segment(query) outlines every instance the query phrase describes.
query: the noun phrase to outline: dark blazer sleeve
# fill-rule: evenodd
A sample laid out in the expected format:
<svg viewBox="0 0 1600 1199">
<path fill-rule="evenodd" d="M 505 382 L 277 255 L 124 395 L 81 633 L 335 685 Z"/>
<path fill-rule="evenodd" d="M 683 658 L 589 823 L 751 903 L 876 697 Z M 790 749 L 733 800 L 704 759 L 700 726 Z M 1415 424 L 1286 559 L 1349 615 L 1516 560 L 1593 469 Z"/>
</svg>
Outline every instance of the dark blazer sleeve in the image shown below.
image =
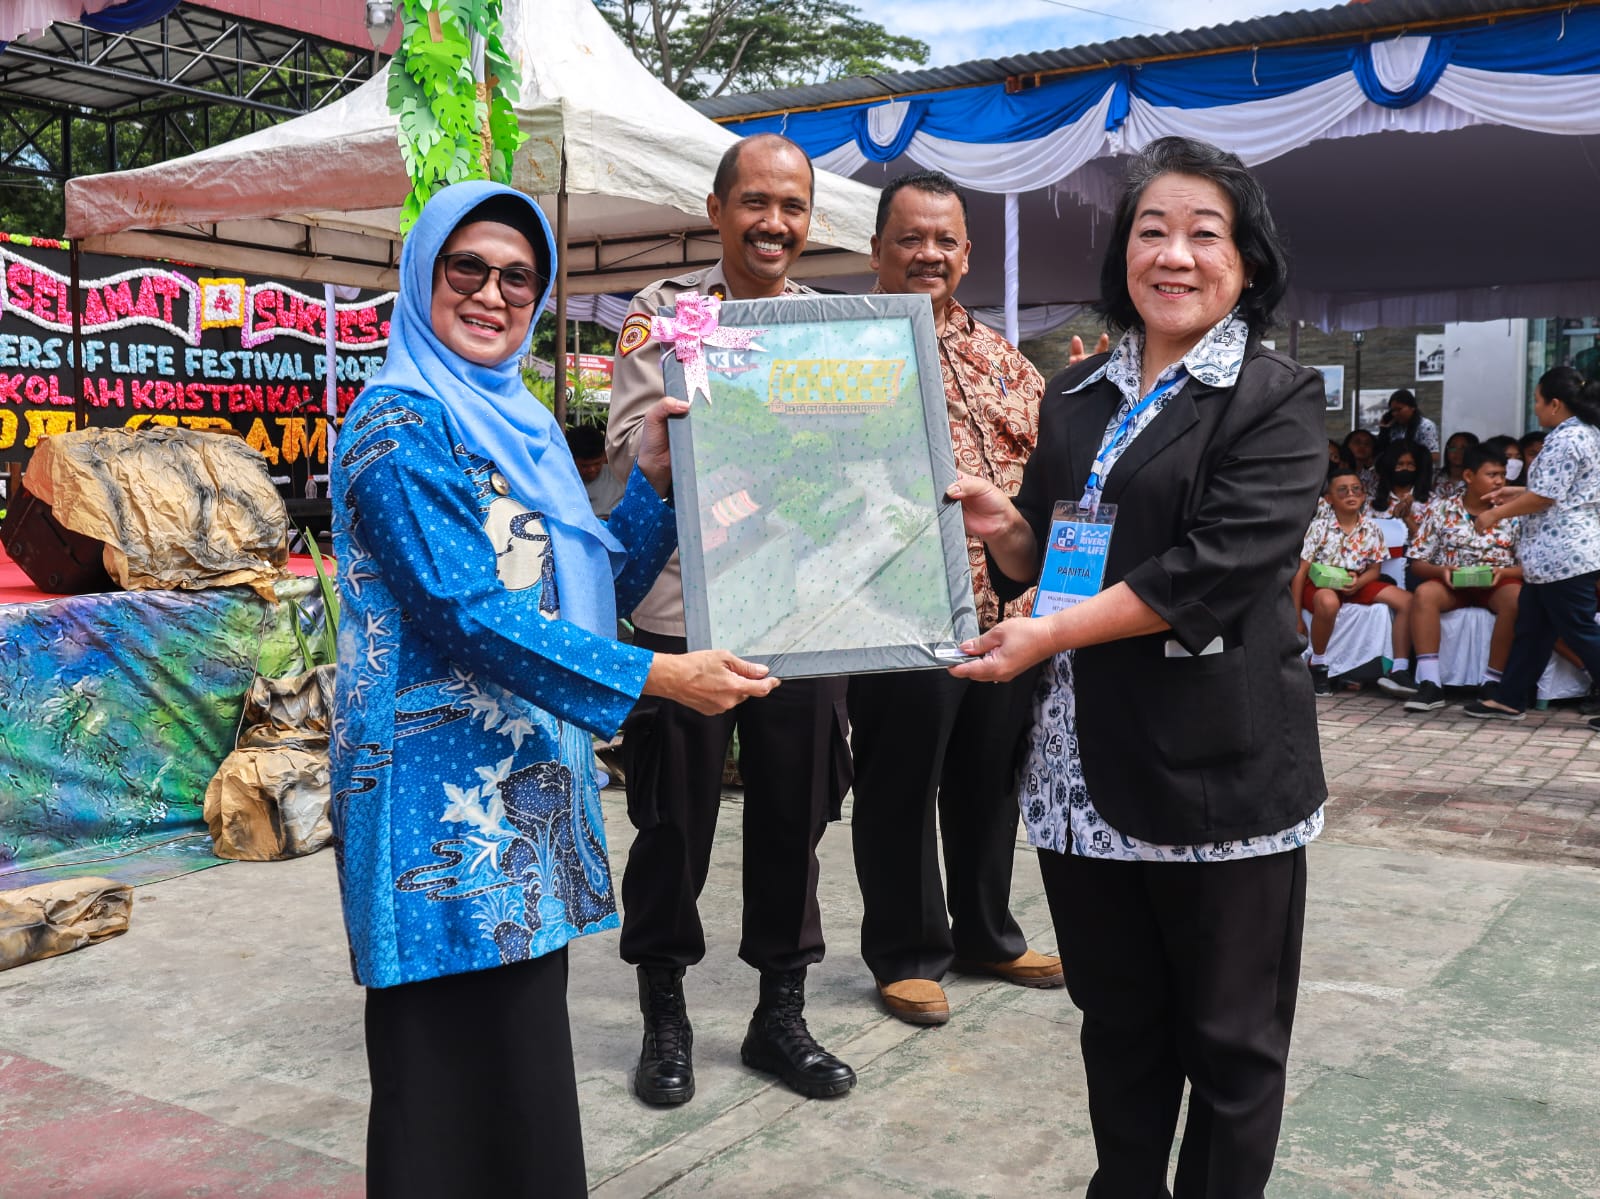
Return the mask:
<svg viewBox="0 0 1600 1199">
<path fill-rule="evenodd" d="M 1326 473 L 1321 376 L 1274 354 L 1251 357 L 1236 387 L 1238 397 L 1247 400 L 1206 481 L 1197 510 L 1179 543 L 1130 569 L 1122 580 L 1171 627 L 1178 642 L 1191 653 L 1199 653 L 1212 639 L 1224 635 L 1272 584 L 1285 562 L 1294 558 Z"/>
</svg>

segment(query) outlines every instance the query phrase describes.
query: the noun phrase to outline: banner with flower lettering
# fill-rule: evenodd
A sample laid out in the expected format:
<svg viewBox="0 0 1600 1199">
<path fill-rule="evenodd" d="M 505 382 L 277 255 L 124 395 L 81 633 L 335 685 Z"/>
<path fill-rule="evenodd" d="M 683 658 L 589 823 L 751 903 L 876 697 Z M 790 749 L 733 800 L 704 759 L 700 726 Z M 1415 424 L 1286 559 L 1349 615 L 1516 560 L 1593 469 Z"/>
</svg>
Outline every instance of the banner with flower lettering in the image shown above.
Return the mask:
<svg viewBox="0 0 1600 1199">
<path fill-rule="evenodd" d="M 327 300 L 320 286 L 239 276 L 221 278 L 196 268 L 94 255 L 81 256 L 82 395 L 78 393 L 68 255 L 65 243 L 0 234 L 0 461 L 25 461 L 41 437 L 87 424 L 137 426 L 149 423 L 236 430 L 266 456 L 275 476 L 298 479 L 325 474 L 329 423 L 326 350 Z M 334 303 L 336 410 L 342 413 L 384 359 L 393 293 L 362 293 Z"/>
</svg>

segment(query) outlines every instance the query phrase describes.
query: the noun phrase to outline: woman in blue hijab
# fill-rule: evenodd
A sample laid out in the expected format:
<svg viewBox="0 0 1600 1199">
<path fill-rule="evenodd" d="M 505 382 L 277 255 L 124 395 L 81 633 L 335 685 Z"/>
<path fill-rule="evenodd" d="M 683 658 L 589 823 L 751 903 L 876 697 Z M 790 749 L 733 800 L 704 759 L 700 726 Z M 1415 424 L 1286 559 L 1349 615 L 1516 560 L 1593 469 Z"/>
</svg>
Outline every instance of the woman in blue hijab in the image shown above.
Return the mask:
<svg viewBox="0 0 1600 1199">
<path fill-rule="evenodd" d="M 373 1094 L 368 1141 L 369 1195 L 580 1196 L 587 1193 L 566 1000 L 567 942 L 619 925 L 592 758 L 591 734 L 611 737 L 641 694 L 661 694 L 713 714 L 777 686 L 764 669 L 720 651 L 658 656 L 615 641 L 616 616 L 644 595 L 675 547 L 665 420 L 687 406 L 664 400 L 651 414 L 638 464 L 608 525 L 596 520 L 560 429 L 523 384 L 519 366 L 553 279 L 556 249 L 543 214 L 525 195 L 479 181 L 444 188 L 427 204 L 405 243 L 386 362 L 344 417 L 332 472 L 341 607 L 332 808 L 341 892 L 355 975 L 367 989 L 366 1035 Z"/>
</svg>

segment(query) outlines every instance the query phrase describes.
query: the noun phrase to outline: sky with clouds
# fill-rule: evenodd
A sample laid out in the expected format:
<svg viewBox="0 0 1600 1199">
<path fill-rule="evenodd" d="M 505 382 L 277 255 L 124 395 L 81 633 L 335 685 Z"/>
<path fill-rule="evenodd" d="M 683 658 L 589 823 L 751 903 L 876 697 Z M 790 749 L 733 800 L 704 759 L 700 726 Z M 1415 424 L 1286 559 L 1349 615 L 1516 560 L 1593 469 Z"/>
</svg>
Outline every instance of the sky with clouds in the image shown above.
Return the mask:
<svg viewBox="0 0 1600 1199">
<path fill-rule="evenodd" d="M 863 15 L 894 33 L 918 38 L 930 46 L 928 66 L 943 66 L 971 60 L 1070 47 L 1141 34 L 1198 28 L 1284 12 L 1333 7 L 1313 0 L 1120 0 L 1062 0 L 1004 0 L 1003 4 L 976 0 L 852 0 Z"/>
</svg>

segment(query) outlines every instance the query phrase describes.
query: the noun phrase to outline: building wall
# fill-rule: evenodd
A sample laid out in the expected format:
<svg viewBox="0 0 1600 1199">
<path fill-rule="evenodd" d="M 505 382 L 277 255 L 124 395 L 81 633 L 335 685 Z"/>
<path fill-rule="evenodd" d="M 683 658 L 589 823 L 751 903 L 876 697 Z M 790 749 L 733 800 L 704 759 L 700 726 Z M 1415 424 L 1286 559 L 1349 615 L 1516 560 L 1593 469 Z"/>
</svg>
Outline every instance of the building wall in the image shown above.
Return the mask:
<svg viewBox="0 0 1600 1199">
<path fill-rule="evenodd" d="M 1361 348 L 1358 378 L 1356 346 L 1349 332 L 1328 333 L 1302 326 L 1293 349 L 1299 361 L 1311 366 L 1344 366 L 1344 383 L 1341 408 L 1326 413 L 1327 436 L 1340 441 L 1352 430 L 1353 395 L 1357 389 L 1387 393 L 1405 387 L 1417 395 L 1422 412 L 1440 426 L 1442 437 L 1465 428 L 1483 437 L 1524 431 L 1529 353 L 1527 320 L 1366 330 Z M 1021 349 L 1047 377 L 1066 365 L 1071 337 L 1076 333 L 1089 348 L 1100 334 L 1099 318 L 1087 313 L 1042 338 L 1023 342 Z M 1417 380 L 1417 340 L 1419 335 L 1444 338 L 1444 378 Z M 1289 329 L 1277 326 L 1266 335 L 1281 352 L 1291 352 Z"/>
<path fill-rule="evenodd" d="M 325 0 L 190 0 L 198 7 L 307 34 L 364 51 L 372 49 L 365 22 L 365 5 L 363 0 L 339 0 L 335 4 Z M 398 41 L 398 19 L 383 50 L 392 54 Z"/>
<path fill-rule="evenodd" d="M 1526 397 L 1527 323 L 1525 319 L 1447 325 L 1443 411 L 1445 431 L 1468 430 L 1483 437 L 1524 432 Z"/>
<path fill-rule="evenodd" d="M 1327 436 L 1341 442 L 1353 428 L 1354 393 L 1358 390 L 1388 393 L 1405 387 L 1416 395 L 1423 415 L 1447 428 L 1442 418 L 1445 386 L 1442 380 L 1416 380 L 1416 341 L 1419 334 L 1441 335 L 1446 331 L 1442 325 L 1366 330 L 1359 354 L 1359 371 L 1357 349 L 1350 332 L 1326 333 L 1310 326 L 1299 329 L 1297 360 L 1311 366 L 1338 365 L 1344 366 L 1344 384 L 1341 408 L 1326 412 Z M 1290 353 L 1290 340 L 1287 329 L 1274 329 L 1272 336 L 1280 350 Z"/>
<path fill-rule="evenodd" d="M 1349 333 L 1326 333 L 1311 327 L 1300 328 L 1296 352 L 1299 362 L 1315 366 L 1343 366 L 1345 370 L 1341 408 L 1326 412 L 1327 436 L 1340 441 L 1351 431 L 1354 389 L 1392 391 L 1405 387 L 1416 393 L 1423 414 L 1438 423 L 1441 419 L 1445 389 L 1443 381 L 1417 381 L 1415 358 L 1417 334 L 1443 334 L 1446 326 L 1436 325 L 1367 331 L 1361 349 L 1358 385 L 1355 346 Z M 1025 342 L 1020 348 L 1047 377 L 1066 364 L 1071 337 L 1077 333 L 1090 348 L 1101 331 L 1097 317 L 1087 313 L 1042 338 Z M 1291 352 L 1289 329 L 1276 326 L 1266 336 L 1283 353 Z"/>
</svg>

